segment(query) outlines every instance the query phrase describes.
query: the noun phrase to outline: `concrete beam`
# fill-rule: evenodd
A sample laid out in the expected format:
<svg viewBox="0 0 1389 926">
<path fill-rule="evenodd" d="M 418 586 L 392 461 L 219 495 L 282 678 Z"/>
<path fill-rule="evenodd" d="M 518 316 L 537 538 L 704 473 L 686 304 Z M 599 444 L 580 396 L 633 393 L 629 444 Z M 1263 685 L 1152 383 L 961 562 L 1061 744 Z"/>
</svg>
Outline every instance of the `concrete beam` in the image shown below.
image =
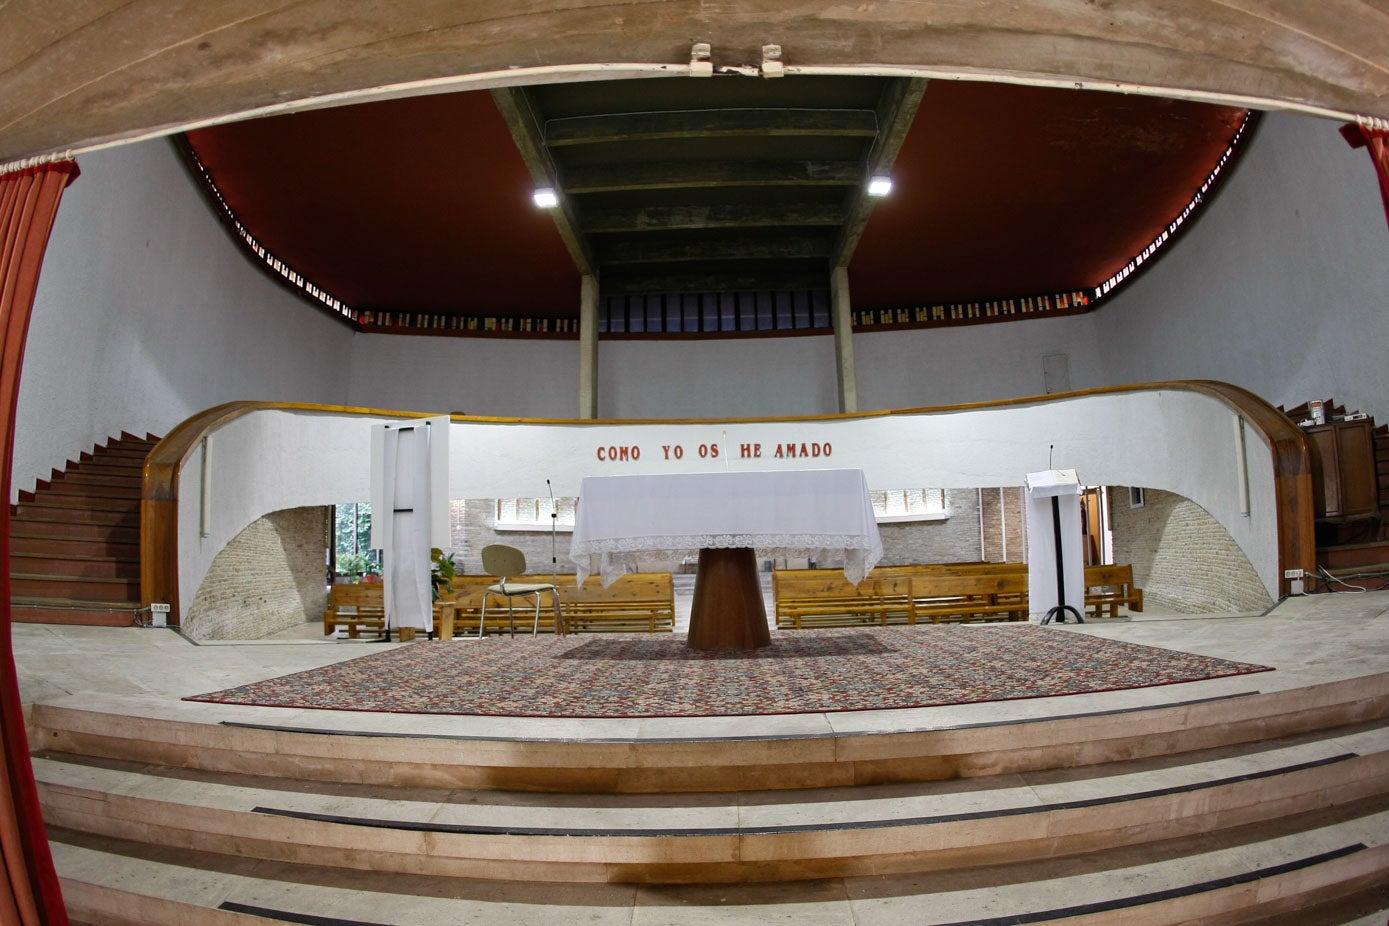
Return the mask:
<svg viewBox="0 0 1389 926">
<path fill-rule="evenodd" d="M 1359 114 L 1389 118 L 1389 35 L 1381 5 L 1353 0 L 1245 0 L 1216 4 L 1195 0 L 1133 0 L 1120 4 L 1057 0 L 1043 5 L 951 0 L 883 0 L 865 5 L 830 0 L 758 0 L 716 5 L 698 0 L 575 0 L 555 8 L 499 6 L 486 0 L 403 0 L 385 5 L 371 0 L 256 0 L 235 4 L 189 4 L 180 0 L 95 0 L 71 5 L 16 0 L 6 6 L 0 38 L 0 166 L 33 155 L 82 150 L 246 117 L 399 96 L 536 83 L 689 74 L 691 40 L 711 43 L 715 68 L 757 67 L 768 40 L 782 45 L 786 74 L 847 73 L 990 80 L 1137 93 L 1346 118 Z"/>
</svg>

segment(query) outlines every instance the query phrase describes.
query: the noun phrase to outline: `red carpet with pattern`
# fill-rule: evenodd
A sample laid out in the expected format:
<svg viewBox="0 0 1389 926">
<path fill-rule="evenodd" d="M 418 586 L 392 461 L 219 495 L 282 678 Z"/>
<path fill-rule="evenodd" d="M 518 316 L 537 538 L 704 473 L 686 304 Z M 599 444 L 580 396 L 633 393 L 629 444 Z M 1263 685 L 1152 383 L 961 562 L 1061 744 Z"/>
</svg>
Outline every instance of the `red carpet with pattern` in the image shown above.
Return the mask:
<svg viewBox="0 0 1389 926">
<path fill-rule="evenodd" d="M 490 638 L 479 641 L 423 642 L 383 650 L 330 666 L 193 697 L 187 700 L 280 707 L 387 712 L 590 718 L 742 715 L 889 709 L 1043 697 L 1163 685 L 1262 671 L 1267 667 L 1105 639 L 1059 629 L 1022 624 L 978 627 L 928 626 L 774 632 L 771 646 L 753 651 L 695 651 L 685 646 L 684 634 Z"/>
</svg>

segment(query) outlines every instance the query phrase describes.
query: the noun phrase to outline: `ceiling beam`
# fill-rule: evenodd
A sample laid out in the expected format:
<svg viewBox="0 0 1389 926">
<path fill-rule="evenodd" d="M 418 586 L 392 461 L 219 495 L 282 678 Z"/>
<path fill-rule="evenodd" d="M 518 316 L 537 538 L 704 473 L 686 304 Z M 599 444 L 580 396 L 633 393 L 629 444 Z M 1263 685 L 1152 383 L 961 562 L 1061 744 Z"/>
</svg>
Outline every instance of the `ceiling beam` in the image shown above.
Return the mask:
<svg viewBox="0 0 1389 926">
<path fill-rule="evenodd" d="M 673 110 L 665 112 L 591 115 L 548 120 L 543 127 L 545 145 L 552 147 L 604 143 L 674 139 L 785 136 L 874 137 L 878 130 L 877 114 L 872 110 L 754 108 L 748 109 Z"/>
<path fill-rule="evenodd" d="M 598 249 L 599 262 L 606 268 L 621 265 L 701 261 L 718 262 L 784 260 L 825 260 L 830 256 L 831 241 L 826 235 L 779 235 L 774 237 L 722 236 L 716 239 L 685 241 L 663 239 L 651 240 L 626 240 L 611 243 Z"/>
<path fill-rule="evenodd" d="M 559 191 L 559 205 L 547 210 L 577 269 L 585 276 L 596 273 L 596 266 L 585 238 L 580 232 L 577 220 L 559 182 L 556 171 L 545 150 L 542 128 L 523 88 L 492 89 L 491 94 L 537 187 L 549 187 Z"/>
<path fill-rule="evenodd" d="M 573 195 L 640 190 L 731 187 L 794 186 L 854 186 L 860 182 L 861 166 L 849 161 L 816 161 L 737 162 L 691 162 L 637 163 L 573 168 L 565 172 L 561 189 Z"/>
<path fill-rule="evenodd" d="M 850 193 L 846 213 L 847 217 L 834 251 L 831 267 L 847 267 L 876 204 L 877 199 L 866 194 L 867 179 L 876 175 L 888 175 L 915 117 L 929 81 L 921 78 L 900 78 L 890 81 L 884 90 L 877 109 L 880 132 L 867 156 L 858 186 Z"/>
<path fill-rule="evenodd" d="M 623 233 L 702 229 L 739 229 L 820 226 L 840 226 L 845 218 L 842 204 L 792 203 L 773 206 L 728 204 L 710 205 L 651 206 L 627 208 L 605 207 L 586 207 L 581 215 L 585 234 Z"/>
</svg>

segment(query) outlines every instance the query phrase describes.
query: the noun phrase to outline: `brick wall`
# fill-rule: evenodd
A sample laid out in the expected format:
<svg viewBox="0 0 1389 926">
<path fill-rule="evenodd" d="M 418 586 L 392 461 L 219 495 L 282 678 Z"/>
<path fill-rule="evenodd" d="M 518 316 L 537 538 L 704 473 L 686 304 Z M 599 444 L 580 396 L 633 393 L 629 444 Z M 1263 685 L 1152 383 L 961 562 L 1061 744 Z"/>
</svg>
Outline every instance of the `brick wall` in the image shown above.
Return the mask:
<svg viewBox="0 0 1389 926">
<path fill-rule="evenodd" d="M 939 521 L 884 523 L 878 526 L 885 551 L 881 563 L 886 565 L 977 560 L 981 558 L 980 493 L 975 489 L 946 491 L 949 518 Z M 495 501 L 487 498 L 453 502 L 451 512 L 451 534 L 456 563 L 462 573 L 483 574 L 479 551 L 489 543 L 504 543 L 525 551 L 529 572 L 544 574 L 551 572 L 551 535 L 548 528 L 535 531 L 495 531 Z M 989 546 L 988 560 L 1002 560 L 1004 527 L 1007 531 L 1007 559 L 1015 562 L 1023 560 L 1025 546 L 1021 489 L 1007 488 L 1001 503 L 998 489 L 984 489 L 985 536 Z M 672 558 L 643 557 L 643 570 L 681 572 L 687 565 L 690 572 L 699 551 L 692 550 Z M 568 557 L 572 534 L 564 530 L 556 533 L 555 546 L 559 574 L 573 574 L 574 568 Z"/>
<path fill-rule="evenodd" d="M 1132 563 L 1136 585 L 1143 589 L 1146 602 L 1181 613 L 1260 612 L 1273 603 L 1249 561 L 1224 528 L 1200 506 L 1180 495 L 1146 488 L 1143 508 L 1130 508 L 1128 487 L 1110 488 L 1110 518 L 1113 531 L 1115 563 Z"/>
<path fill-rule="evenodd" d="M 278 511 L 257 520 L 236 537 L 219 553 L 182 622 L 182 632 L 194 640 L 257 639 L 308 621 L 321 621 L 326 601 L 326 557 L 331 508 L 309 507 Z"/>
</svg>

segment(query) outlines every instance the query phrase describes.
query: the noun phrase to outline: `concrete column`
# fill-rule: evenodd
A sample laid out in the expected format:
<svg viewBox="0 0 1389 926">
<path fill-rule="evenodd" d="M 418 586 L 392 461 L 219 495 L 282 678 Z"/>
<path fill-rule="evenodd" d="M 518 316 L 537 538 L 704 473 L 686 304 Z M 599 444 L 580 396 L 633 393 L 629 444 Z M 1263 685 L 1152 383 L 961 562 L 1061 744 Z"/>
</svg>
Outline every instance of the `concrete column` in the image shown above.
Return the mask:
<svg viewBox="0 0 1389 926">
<path fill-rule="evenodd" d="M 858 411 L 857 403 L 852 331 L 850 294 L 846 267 L 837 267 L 832 271 L 831 286 L 832 311 L 836 358 L 839 406 L 840 413 L 854 413 Z"/>
<path fill-rule="evenodd" d="M 582 419 L 592 419 L 597 417 L 598 399 L 597 377 L 598 365 L 598 288 L 596 276 L 588 273 L 581 276 L 580 307 L 580 317 L 579 406 L 578 417 Z"/>
</svg>

